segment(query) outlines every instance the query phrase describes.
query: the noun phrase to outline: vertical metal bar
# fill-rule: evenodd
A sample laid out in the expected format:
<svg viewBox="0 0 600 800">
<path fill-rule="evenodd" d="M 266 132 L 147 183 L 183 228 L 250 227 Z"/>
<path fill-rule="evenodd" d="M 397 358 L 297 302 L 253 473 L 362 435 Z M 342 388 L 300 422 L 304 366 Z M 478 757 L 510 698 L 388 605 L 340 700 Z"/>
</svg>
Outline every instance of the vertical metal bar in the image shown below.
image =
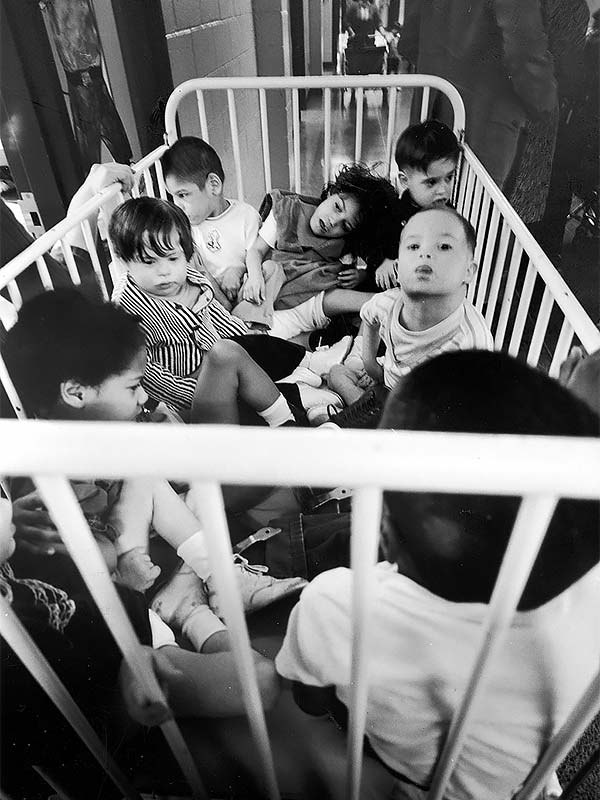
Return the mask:
<svg viewBox="0 0 600 800">
<path fill-rule="evenodd" d="M 231 135 L 232 137 L 232 144 L 235 168 L 236 172 L 237 196 L 237 200 L 244 201 L 244 196 L 241 157 L 239 142 L 239 135 L 237 121 L 237 117 L 234 93 L 234 89 L 227 89 L 227 95 Z"/>
<path fill-rule="evenodd" d="M 550 367 L 549 372 L 549 377 L 558 377 L 560 366 L 566 358 L 570 349 L 574 334 L 573 327 L 566 316 L 563 321 Z"/>
<path fill-rule="evenodd" d="M 489 193 L 485 192 L 483 196 L 483 201 L 480 215 L 479 215 L 477 231 L 477 238 L 474 259 L 477 264 L 481 265 L 481 257 L 483 252 L 484 242 L 487 236 L 486 231 L 489 215 L 491 200 Z M 474 303 L 475 294 L 479 279 L 479 276 L 477 276 L 469 285 L 467 292 L 467 296 L 470 301 Z"/>
<path fill-rule="evenodd" d="M 480 216 L 482 208 L 483 185 L 476 177 L 473 169 L 472 173 L 475 177 L 475 186 L 474 197 L 469 216 L 469 221 L 477 232 L 479 225 Z"/>
<path fill-rule="evenodd" d="M 265 192 L 270 192 L 272 188 L 272 182 L 270 158 L 269 129 L 268 131 L 268 116 L 266 98 L 266 90 L 261 88 L 259 91 L 259 101 L 261 124 L 262 147 L 263 159 L 263 165 L 265 180 Z"/>
<path fill-rule="evenodd" d="M 298 89 L 292 89 L 292 118 L 293 136 L 293 191 L 300 192 L 301 183 L 300 170 L 300 115 Z"/>
<path fill-rule="evenodd" d="M 54 288 L 51 277 L 44 258 L 41 256 L 36 259 L 36 263 L 39 276 L 43 286 L 47 290 L 51 290 Z"/>
<path fill-rule="evenodd" d="M 0 353 L 0 381 L 13 408 L 18 419 L 27 419 L 26 415 L 23 409 L 23 405 L 19 397 L 2 355 Z"/>
<path fill-rule="evenodd" d="M 475 179 L 475 173 L 469 166 L 465 195 L 463 201 L 461 213 L 468 219 L 470 218 L 472 204 L 474 191 Z"/>
<path fill-rule="evenodd" d="M 483 687 L 486 670 L 503 641 L 535 560 L 556 506 L 557 498 L 550 495 L 536 495 L 523 498 L 490 601 L 488 615 L 484 625 L 482 640 L 468 684 L 460 704 L 456 709 L 444 747 L 434 773 L 428 800 L 442 800 L 448 781 L 457 762 L 466 735 L 467 725 Z"/>
<path fill-rule="evenodd" d="M 395 131 L 395 124 L 397 100 L 398 92 L 396 87 L 391 87 L 388 91 L 388 114 L 386 140 L 385 159 L 386 173 L 385 177 L 390 178 L 393 154 L 392 154 Z"/>
<path fill-rule="evenodd" d="M 371 612 L 374 580 L 373 569 L 376 562 L 380 531 L 382 504 L 382 490 L 372 488 L 361 488 L 356 490 L 353 502 L 351 548 L 351 562 L 353 579 L 352 596 L 353 641 L 352 654 L 347 768 L 348 796 L 353 800 L 359 800 L 362 765 L 362 752 L 367 710 L 368 672 L 369 617 Z"/>
<path fill-rule="evenodd" d="M 205 142 L 209 143 L 209 138 L 207 118 L 205 105 L 204 94 L 203 90 L 196 90 L 197 105 L 200 123 L 201 137 Z"/>
<path fill-rule="evenodd" d="M 502 301 L 500 315 L 495 336 L 495 343 L 496 349 L 500 350 L 503 345 L 510 312 L 523 251 L 522 245 L 515 239 L 512 256 L 510 264 Z"/>
<path fill-rule="evenodd" d="M 423 88 L 421 105 L 420 114 L 420 120 L 421 122 L 425 121 L 428 117 L 429 113 L 429 107 L 430 87 L 427 86 Z"/>
<path fill-rule="evenodd" d="M 491 328 L 496 308 L 500 285 L 504 272 L 504 266 L 507 254 L 509 239 L 511 232 L 510 226 L 503 221 L 502 224 L 498 254 L 495 260 L 495 264 L 493 272 L 493 277 L 488 298 L 485 319 L 489 327 Z"/>
<path fill-rule="evenodd" d="M 492 258 L 497 238 L 498 227 L 500 218 L 500 213 L 496 205 L 494 206 L 487 236 L 485 254 L 479 280 L 475 302 L 475 306 L 481 311 L 486 297 L 486 292 L 491 269 Z"/>
<path fill-rule="evenodd" d="M 64 256 L 66 265 L 70 278 L 74 285 L 81 285 L 81 279 L 73 255 L 71 246 L 63 239 L 61 239 L 60 243 Z"/>
<path fill-rule="evenodd" d="M 99 550 L 72 490 L 66 478 L 35 475 L 33 479 L 70 555 L 78 568 L 95 602 L 107 623 L 127 663 L 134 672 L 150 698 L 166 703 L 164 696 L 155 676 L 144 660 L 139 657 L 140 646 L 132 626 L 122 605 Z M 198 800 L 209 800 L 191 755 L 176 723 L 172 720 L 162 724 L 161 728 L 182 771 Z"/>
<path fill-rule="evenodd" d="M 519 303 L 508 350 L 509 355 L 517 356 L 521 343 L 524 328 L 537 272 L 529 260 Z"/>
<path fill-rule="evenodd" d="M 205 531 L 210 564 L 214 574 L 218 593 L 230 635 L 231 646 L 240 679 L 242 695 L 252 733 L 256 744 L 264 775 L 269 800 L 279 800 L 280 797 L 263 709 L 260 696 L 247 628 L 238 585 L 234 570 L 231 543 L 221 491 L 218 484 L 194 482 L 191 487 L 194 506 L 200 510 L 202 526 Z"/>
<path fill-rule="evenodd" d="M 64 787 L 59 786 L 56 780 L 48 774 L 47 770 L 38 765 L 32 765 L 32 769 L 51 787 L 56 794 L 49 799 L 52 800 L 71 800 L 78 800 L 71 793 L 67 794 Z"/>
<path fill-rule="evenodd" d="M 356 115 L 355 140 L 355 145 L 354 160 L 357 162 L 361 160 L 363 131 L 363 117 L 364 89 L 362 86 L 355 89 Z"/>
<path fill-rule="evenodd" d="M 330 180 L 331 160 L 331 88 L 325 88 L 323 92 L 324 114 L 324 148 L 323 171 L 323 183 L 326 184 Z"/>
<path fill-rule="evenodd" d="M 35 643 L 5 598 L 0 594 L 0 631 L 2 636 L 44 691 L 49 697 L 115 784 L 130 800 L 141 800 L 140 796 L 120 769 L 87 720 L 50 664 Z"/>
<path fill-rule="evenodd" d="M 155 197 L 155 193 L 154 184 L 150 169 L 145 169 L 142 173 L 144 179 L 145 191 L 146 196 L 151 197 Z"/>
<path fill-rule="evenodd" d="M 539 308 L 535 326 L 527 357 L 527 362 L 532 366 L 537 366 L 547 328 L 554 301 L 554 299 L 547 286 L 545 286 L 541 304 Z"/>
<path fill-rule="evenodd" d="M 6 287 L 8 291 L 11 301 L 18 311 L 21 307 L 23 303 L 22 296 L 18 286 L 15 280 L 13 280 L 8 283 Z"/>
<path fill-rule="evenodd" d="M 461 172 L 461 176 L 456 207 L 459 212 L 464 215 L 464 206 L 467 186 L 473 171 L 467 161 L 463 159 L 463 166 Z"/>
<path fill-rule="evenodd" d="M 540 795 L 549 775 L 563 760 L 575 742 L 591 722 L 600 709 L 600 672 L 592 681 L 586 691 L 554 738 L 538 763 L 530 774 L 514 800 L 532 800 Z"/>
<path fill-rule="evenodd" d="M 81 221 L 81 229 L 92 264 L 96 278 L 101 290 L 102 296 L 105 301 L 109 301 L 109 296 L 96 249 L 96 246 L 91 231 L 88 219 Z"/>
<path fill-rule="evenodd" d="M 167 191 L 161 162 L 160 158 L 155 161 L 154 165 L 156 170 L 157 180 L 159 195 L 161 199 L 167 199 Z"/>
</svg>

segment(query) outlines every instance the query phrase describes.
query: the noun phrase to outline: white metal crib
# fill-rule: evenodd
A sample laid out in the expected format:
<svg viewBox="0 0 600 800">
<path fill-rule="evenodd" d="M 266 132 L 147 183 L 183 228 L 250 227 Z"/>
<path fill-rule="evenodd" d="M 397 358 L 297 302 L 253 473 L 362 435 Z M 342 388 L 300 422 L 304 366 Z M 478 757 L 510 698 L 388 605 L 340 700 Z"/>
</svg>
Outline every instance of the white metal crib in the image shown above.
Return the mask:
<svg viewBox="0 0 600 800">
<path fill-rule="evenodd" d="M 457 759 L 489 665 L 509 624 L 559 497 L 599 498 L 600 442 L 515 436 L 482 436 L 397 432 L 278 430 L 208 426 L 145 425 L 97 423 L 67 424 L 26 420 L 4 363 L 0 358 L 0 377 L 20 421 L 0 420 L 0 475 L 31 475 L 127 661 L 157 697 L 161 690 L 139 660 L 137 641 L 67 479 L 92 475 L 120 478 L 146 475 L 191 482 L 204 511 L 202 521 L 245 695 L 245 705 L 262 764 L 266 798 L 279 797 L 266 726 L 255 678 L 247 629 L 233 571 L 230 542 L 220 488 L 221 484 L 342 485 L 354 488 L 351 553 L 354 576 L 353 692 L 348 739 L 348 798 L 359 799 L 368 674 L 369 569 L 376 559 L 383 489 L 521 495 L 523 501 L 489 609 L 471 679 L 454 714 L 429 793 L 430 800 L 441 800 Z M 590 352 L 600 349 L 600 333 L 466 143 L 454 195 L 456 206 L 477 228 L 478 279 L 470 288 L 471 296 L 492 329 L 497 347 L 555 374 L 574 342 Z M 303 124 L 300 99 L 305 90 L 322 91 L 323 181 L 331 176 L 332 111 L 336 93 L 349 86 L 356 90 L 357 107 L 352 160 L 361 160 L 363 148 L 363 108 L 366 89 L 383 89 L 389 92 L 384 172 L 390 173 L 398 92 L 422 90 L 422 111 L 427 110 L 430 90 L 446 92 L 454 108 L 456 133 L 462 138 L 465 111 L 457 91 L 445 81 L 428 75 L 358 77 L 199 79 L 180 85 L 168 101 L 166 112 L 167 142 L 177 139 L 177 116 L 184 133 L 194 133 L 231 152 L 237 196 L 244 199 L 244 154 L 239 138 L 239 107 L 254 111 L 260 137 L 254 146 L 253 168 L 261 167 L 263 192 L 272 189 L 272 96 L 284 102 L 290 189 L 301 191 Z M 106 299 L 110 296 L 111 280 L 93 241 L 88 220 L 120 192 L 116 185 L 102 191 L 73 217 L 63 220 L 0 270 L 0 290 L 6 288 L 15 307 L 21 307 L 20 274 L 35 269 L 45 290 L 54 288 L 43 255 L 60 241 L 67 271 L 74 285 L 82 282 L 74 256 L 64 237 L 73 227 L 81 224 L 96 277 Z M 139 794 L 104 750 L 6 604 L 0 597 L 0 634 L 10 643 L 107 770 L 126 798 L 139 798 Z M 519 792 L 518 800 L 537 797 L 546 779 L 600 707 L 600 672 Z M 177 724 L 171 720 L 162 728 L 196 799 L 208 797 Z M 146 156 L 134 169 L 143 179 L 136 191 L 166 196 L 159 160 L 165 145 Z M 232 460 L 225 454 L 241 449 L 257 454 L 253 460 Z M 314 459 L 314 436 L 321 436 L 319 459 Z M 189 95 L 193 105 L 182 112 L 179 104 Z M 198 453 L 211 452 L 210 464 L 203 464 Z M 408 450 L 414 455 L 409 466 L 401 455 Z M 218 105 L 216 95 L 225 92 L 226 104 Z M 229 143 L 223 144 L 223 130 L 229 130 Z"/>
</svg>

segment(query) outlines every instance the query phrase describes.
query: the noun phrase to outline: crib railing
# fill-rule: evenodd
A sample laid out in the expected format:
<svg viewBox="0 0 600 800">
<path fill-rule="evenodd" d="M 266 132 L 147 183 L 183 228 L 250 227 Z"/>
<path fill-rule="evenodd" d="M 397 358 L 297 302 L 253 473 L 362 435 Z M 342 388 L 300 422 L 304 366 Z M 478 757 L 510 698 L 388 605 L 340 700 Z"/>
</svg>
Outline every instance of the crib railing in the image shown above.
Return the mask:
<svg viewBox="0 0 600 800">
<path fill-rule="evenodd" d="M 368 678 L 368 568 L 375 562 L 382 489 L 524 495 L 524 501 L 482 633 L 480 652 L 439 761 L 430 798 L 440 800 L 456 760 L 485 674 L 510 619 L 558 497 L 598 498 L 599 444 L 592 441 L 380 432 L 349 432 L 277 431 L 186 426 L 142 426 L 1 421 L 0 475 L 32 475 L 64 539 L 126 658 L 154 694 L 160 691 L 138 659 L 138 646 L 65 476 L 131 477 L 143 474 L 193 481 L 204 509 L 210 554 L 239 670 L 247 689 L 244 700 L 261 757 L 267 797 L 279 797 L 249 649 L 247 629 L 230 566 L 231 549 L 219 486 L 224 483 L 290 485 L 342 485 L 354 487 L 352 557 L 355 579 L 354 690 L 349 738 L 349 797 L 359 797 L 362 739 Z M 240 143 L 238 92 L 244 94 L 243 110 L 256 106 L 259 136 L 254 143 L 254 160 L 262 169 L 261 193 L 273 187 L 271 163 L 275 134 L 285 135 L 287 186 L 298 191 L 315 191 L 303 182 L 306 125 L 322 124 L 322 180 L 328 180 L 335 168 L 332 157 L 336 96 L 350 86 L 357 92 L 354 134 L 347 161 L 364 157 L 367 92 L 374 87 L 388 92 L 385 148 L 381 158 L 384 174 L 390 174 L 399 104 L 407 99 L 403 92 L 420 91 L 422 116 L 427 112 L 430 91 L 445 91 L 453 104 L 456 132 L 462 139 L 464 110 L 456 89 L 440 79 L 413 75 L 316 78 L 199 79 L 179 86 L 167 104 L 166 125 L 169 144 L 176 138 L 178 120 L 182 133 L 199 134 L 230 154 L 239 199 L 247 195 L 242 173 L 248 161 Z M 572 343 L 578 342 L 589 352 L 600 349 L 600 333 L 467 145 L 455 188 L 455 204 L 476 226 L 479 273 L 469 292 L 492 328 L 497 346 L 555 374 Z M 80 227 L 91 257 L 85 269 L 108 299 L 119 265 L 108 268 L 106 252 L 94 239 L 90 225 L 100 209 L 119 197 L 118 185 L 103 190 L 75 214 L 56 225 L 0 270 L 0 283 L 18 310 L 23 302 L 18 282 L 26 270 L 35 271 L 43 289 L 53 289 L 52 278 L 43 257 L 57 246 L 72 284 L 80 285 L 83 272 L 69 242 L 69 233 Z M 535 797 L 544 778 L 597 710 L 598 686 L 595 682 L 551 745 L 519 794 L 519 800 Z M 159 160 L 167 145 L 148 154 L 135 168 L 138 179 L 135 192 L 167 197 Z M 175 722 L 163 729 L 196 798 L 207 796 Z M 0 632 L 18 643 L 19 652 L 34 665 L 42 662 L 16 627 L 10 633 L 10 612 L 2 606 Z M 98 749 L 50 675 L 46 683 L 67 716 L 94 748 Z M 322 91 L 322 117 L 308 121 L 301 109 L 303 92 Z M 284 131 L 273 129 L 270 91 L 284 98 Z M 25 417 L 4 363 L 0 358 L 0 379 L 19 417 Z M 140 797 L 114 764 L 107 769 L 128 798 Z M 241 448 L 260 456 L 233 462 L 225 455 Z M 180 114 L 179 103 L 191 94 L 194 114 Z M 200 452 L 211 452 L 211 466 L 198 463 Z M 321 436 L 319 458 L 314 460 L 314 437 Z M 226 103 L 219 106 L 217 94 L 225 92 Z M 222 130 L 230 131 L 227 144 L 219 134 Z M 401 453 L 412 452 L 410 467 Z M 42 663 L 39 674 L 49 674 Z"/>
<path fill-rule="evenodd" d="M 207 537 L 210 560 L 227 623 L 244 692 L 244 703 L 261 760 L 266 795 L 273 800 L 279 796 L 263 712 L 260 703 L 245 618 L 233 573 L 231 549 L 220 484 L 326 485 L 332 481 L 354 488 L 351 559 L 354 576 L 354 628 L 352 664 L 353 691 L 348 739 L 348 798 L 359 798 L 369 662 L 370 569 L 376 561 L 382 493 L 386 489 L 523 496 L 523 500 L 482 629 L 479 649 L 470 680 L 455 713 L 427 798 L 441 800 L 458 756 L 489 667 L 505 635 L 559 497 L 600 498 L 597 476 L 600 463 L 600 441 L 579 439 L 376 431 L 321 432 L 319 459 L 314 460 L 314 441 L 301 430 L 268 430 L 219 426 L 145 426 L 126 424 L 1 421 L 0 474 L 32 476 L 69 551 L 114 634 L 125 659 L 146 682 L 151 696 L 160 696 L 160 690 L 138 657 L 138 644 L 117 597 L 106 568 L 66 477 L 77 478 L 92 474 L 112 478 L 161 475 L 173 480 L 192 480 Z M 519 794 L 519 800 L 534 798 L 552 770 L 600 707 L 600 673 L 545 753 Z M 175 721 L 162 727 L 196 798 L 208 797 Z M 22 636 L 11 634 L 12 616 L 4 605 L 0 617 L 0 634 L 15 642 L 26 663 L 39 663 L 39 653 Z M 113 763 L 108 770 L 129 799 L 139 797 Z M 81 724 L 69 703 L 59 706 L 78 731 Z M 232 450 L 261 454 L 253 459 L 231 460 Z M 197 457 L 201 452 L 211 452 L 210 463 Z"/>
</svg>

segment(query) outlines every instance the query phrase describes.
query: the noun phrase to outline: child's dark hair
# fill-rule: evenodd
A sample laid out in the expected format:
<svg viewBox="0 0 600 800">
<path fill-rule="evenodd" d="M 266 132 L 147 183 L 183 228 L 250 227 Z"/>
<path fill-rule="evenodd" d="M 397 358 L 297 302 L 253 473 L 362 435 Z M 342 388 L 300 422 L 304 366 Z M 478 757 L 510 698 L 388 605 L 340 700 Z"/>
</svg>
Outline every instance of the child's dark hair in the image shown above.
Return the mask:
<svg viewBox="0 0 600 800">
<path fill-rule="evenodd" d="M 186 213 L 169 201 L 145 196 L 129 199 L 115 209 L 111 217 L 108 231 L 110 240 L 117 256 L 125 261 L 149 262 L 154 254 L 164 256 L 180 245 L 187 260 L 191 259 L 194 252 L 194 244 L 189 220 Z"/>
<path fill-rule="evenodd" d="M 225 178 L 224 172 L 220 158 L 214 149 L 206 142 L 199 137 L 185 136 L 177 140 L 161 157 L 161 164 L 165 177 L 170 176 L 196 184 L 200 189 L 204 188 L 209 174 L 215 173 L 223 183 Z"/>
<path fill-rule="evenodd" d="M 398 197 L 396 190 L 389 180 L 380 176 L 372 169 L 363 164 L 356 163 L 340 166 L 334 181 L 329 182 L 324 188 L 320 198 L 322 201 L 332 194 L 345 194 L 353 196 L 360 205 L 360 221 L 356 228 L 345 237 L 345 250 L 366 260 L 382 234 L 380 230 L 381 220 L 386 216 Z"/>
<path fill-rule="evenodd" d="M 415 212 L 410 219 L 412 219 L 420 214 L 430 211 L 438 211 L 453 216 L 460 224 L 463 230 L 468 248 L 473 256 L 476 246 L 476 232 L 472 224 L 453 207 L 447 205 L 445 206 L 438 206 L 424 207 Z M 401 239 L 406 225 L 401 230 L 400 239 Z"/>
<path fill-rule="evenodd" d="M 19 313 L 18 320 L 7 335 L 3 350 L 5 361 L 27 415 L 44 417 L 51 413 L 59 397 L 60 384 L 65 380 L 74 379 L 87 386 L 97 386 L 110 377 L 124 372 L 146 343 L 137 319 L 111 304 L 92 302 L 75 289 L 57 289 L 39 295 L 24 303 Z"/>
<path fill-rule="evenodd" d="M 600 434 L 600 419 L 582 402 L 552 378 L 505 354 L 482 351 L 465 351 L 441 355 L 417 367 L 401 380 L 389 398 L 380 424 L 381 428 L 458 433 L 517 434 L 545 436 L 596 437 Z M 519 498 L 494 496 L 435 494 L 435 515 L 459 523 L 461 537 L 451 561 L 443 554 L 420 554 L 422 574 L 430 570 L 435 574 L 435 592 L 456 602 L 488 602 L 514 522 L 519 504 Z M 558 506 L 519 604 L 521 610 L 535 608 L 557 595 L 600 558 L 598 503 L 562 499 Z M 401 492 L 386 492 L 386 501 L 398 541 L 409 542 L 407 495 Z M 418 530 L 414 541 L 420 541 Z"/>
<path fill-rule="evenodd" d="M 433 161 L 448 159 L 457 162 L 461 151 L 461 147 L 453 131 L 446 125 L 438 120 L 432 119 L 424 122 L 412 125 L 405 129 L 397 141 L 395 152 L 395 160 L 399 170 L 411 168 L 426 172 Z"/>
</svg>

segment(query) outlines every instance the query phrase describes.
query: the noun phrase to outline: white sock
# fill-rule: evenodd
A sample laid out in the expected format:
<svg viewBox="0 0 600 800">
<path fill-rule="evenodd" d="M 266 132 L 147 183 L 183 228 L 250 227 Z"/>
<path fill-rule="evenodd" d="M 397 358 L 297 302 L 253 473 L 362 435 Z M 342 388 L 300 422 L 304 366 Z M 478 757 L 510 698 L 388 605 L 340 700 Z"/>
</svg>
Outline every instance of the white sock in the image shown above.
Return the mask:
<svg viewBox="0 0 600 800">
<path fill-rule="evenodd" d="M 257 412 L 266 421 L 269 426 L 276 427 L 283 425 L 286 421 L 294 421 L 294 417 L 284 396 L 281 393 L 272 405 L 262 411 Z"/>
<path fill-rule="evenodd" d="M 208 555 L 203 531 L 198 531 L 185 540 L 177 549 L 177 555 L 185 561 L 201 579 L 206 579 L 211 573 L 208 560 Z"/>
<path fill-rule="evenodd" d="M 200 652 L 208 639 L 217 632 L 228 630 L 223 623 L 213 612 L 208 605 L 197 607 L 187 618 L 182 625 L 182 633 L 190 640 L 196 651 Z"/>
</svg>

